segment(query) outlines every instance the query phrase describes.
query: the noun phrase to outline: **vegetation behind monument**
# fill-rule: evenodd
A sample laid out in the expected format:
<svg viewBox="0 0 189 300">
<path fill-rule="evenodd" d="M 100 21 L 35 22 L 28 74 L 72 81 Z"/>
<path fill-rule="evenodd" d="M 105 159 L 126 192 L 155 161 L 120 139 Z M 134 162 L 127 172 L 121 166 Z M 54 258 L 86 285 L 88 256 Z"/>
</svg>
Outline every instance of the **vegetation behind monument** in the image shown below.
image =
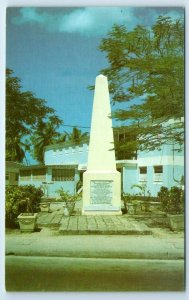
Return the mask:
<svg viewBox="0 0 189 300">
<path fill-rule="evenodd" d="M 41 163 L 44 163 L 44 147 L 51 144 L 58 143 L 63 143 L 70 140 L 73 144 L 77 144 L 88 137 L 88 133 L 82 133 L 80 129 L 74 127 L 71 133 L 64 132 L 60 133 L 59 129 L 63 122 L 56 114 L 54 109 L 48 106 L 45 100 L 37 97 L 31 92 L 22 90 L 21 81 L 18 77 L 14 76 L 14 72 L 8 68 L 6 71 L 6 160 L 11 161 L 23 162 L 25 158 L 27 161 L 26 154 L 27 151 L 31 153 L 34 159 Z"/>
<path fill-rule="evenodd" d="M 159 16 L 152 28 L 148 28 L 139 25 L 130 31 L 123 25 L 114 25 L 112 29 L 105 38 L 102 39 L 99 49 L 105 53 L 108 60 L 109 66 L 101 71 L 104 75 L 108 76 L 109 86 L 113 104 L 127 102 L 126 108 L 122 109 L 118 109 L 112 114 L 113 118 L 122 121 L 127 121 L 126 125 L 124 129 L 128 137 L 125 142 L 118 145 L 121 149 L 132 151 L 140 148 L 142 149 L 153 150 L 159 148 L 163 143 L 172 144 L 174 142 L 182 145 L 184 138 L 184 126 L 183 122 L 179 122 L 164 125 L 168 120 L 180 118 L 184 116 L 184 20 L 173 20 L 169 17 L 163 17 Z"/>
</svg>

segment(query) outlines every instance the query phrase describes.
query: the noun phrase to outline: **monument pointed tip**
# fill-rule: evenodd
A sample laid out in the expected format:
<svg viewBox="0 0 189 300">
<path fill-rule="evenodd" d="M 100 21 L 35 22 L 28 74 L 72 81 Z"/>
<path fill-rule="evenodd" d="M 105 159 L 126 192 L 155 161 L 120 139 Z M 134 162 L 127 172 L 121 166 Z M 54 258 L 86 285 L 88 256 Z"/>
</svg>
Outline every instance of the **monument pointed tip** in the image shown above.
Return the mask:
<svg viewBox="0 0 189 300">
<path fill-rule="evenodd" d="M 96 77 L 99 77 L 105 78 L 107 77 L 102 74 L 101 74 Z"/>
</svg>

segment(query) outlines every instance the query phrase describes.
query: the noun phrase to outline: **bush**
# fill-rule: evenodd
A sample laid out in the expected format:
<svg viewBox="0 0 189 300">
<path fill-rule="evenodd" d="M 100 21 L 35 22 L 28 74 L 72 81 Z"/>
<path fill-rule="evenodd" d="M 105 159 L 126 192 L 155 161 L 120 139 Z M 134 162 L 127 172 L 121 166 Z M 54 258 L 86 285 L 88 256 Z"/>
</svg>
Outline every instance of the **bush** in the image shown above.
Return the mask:
<svg viewBox="0 0 189 300">
<path fill-rule="evenodd" d="M 165 212 L 167 212 L 169 208 L 168 206 L 169 192 L 168 188 L 163 186 L 162 186 L 159 192 L 158 193 L 158 201 L 160 201 L 161 205 L 161 209 Z"/>
<path fill-rule="evenodd" d="M 124 205 L 124 209 L 123 213 L 126 213 L 127 211 L 127 203 L 131 203 L 134 198 L 133 199 L 134 196 L 128 193 L 124 193 L 122 194 L 122 198 Z"/>
<path fill-rule="evenodd" d="M 164 212 L 171 214 L 182 214 L 184 211 L 184 193 L 182 189 L 178 187 L 174 186 L 170 189 L 169 191 L 167 187 L 161 187 L 160 191 L 158 194 L 158 198 L 161 204 L 161 207 Z"/>
<path fill-rule="evenodd" d="M 17 228 L 18 226 L 17 217 L 19 214 L 27 211 L 30 210 L 30 212 L 35 212 L 39 211 L 39 205 L 43 192 L 40 188 L 36 188 L 35 186 L 31 185 L 27 185 L 25 186 L 7 186 L 6 189 L 6 197 L 5 210 L 6 214 L 5 218 L 6 222 L 6 227 L 11 228 Z"/>
<path fill-rule="evenodd" d="M 76 201 L 78 201 L 80 197 L 78 194 L 73 195 L 66 191 L 61 187 L 62 188 L 58 190 L 60 196 L 60 200 L 65 203 L 66 206 L 70 214 L 72 214 L 74 210 Z"/>
</svg>

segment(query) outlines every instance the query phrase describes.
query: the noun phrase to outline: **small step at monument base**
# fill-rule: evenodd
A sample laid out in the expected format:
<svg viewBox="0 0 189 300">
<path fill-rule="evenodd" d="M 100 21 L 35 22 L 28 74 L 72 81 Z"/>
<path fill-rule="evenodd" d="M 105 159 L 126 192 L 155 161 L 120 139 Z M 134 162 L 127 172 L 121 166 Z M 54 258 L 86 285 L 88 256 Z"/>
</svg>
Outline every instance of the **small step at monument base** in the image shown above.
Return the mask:
<svg viewBox="0 0 189 300">
<path fill-rule="evenodd" d="M 96 216 L 79 216 L 63 217 L 59 229 L 59 234 L 68 235 L 86 235 L 90 234 L 97 235 L 149 235 L 153 233 L 150 228 L 144 224 L 144 223 L 132 220 L 132 221 L 124 217 L 120 216 L 116 216 L 98 215 L 100 216 L 94 215 Z"/>
<path fill-rule="evenodd" d="M 102 204 L 91 205 L 85 206 L 85 210 L 82 210 L 82 215 L 94 215 L 92 216 L 99 215 L 122 215 L 122 211 L 117 207 L 112 205 Z"/>
<path fill-rule="evenodd" d="M 112 211 L 114 210 L 110 211 L 112 210 L 108 211 L 102 211 L 88 210 L 84 210 L 86 211 L 82 211 L 82 215 L 89 216 L 93 216 L 97 215 L 97 216 L 101 215 L 108 216 L 114 216 L 112 215 L 117 216 L 122 215 L 122 212 L 120 211 Z"/>
</svg>

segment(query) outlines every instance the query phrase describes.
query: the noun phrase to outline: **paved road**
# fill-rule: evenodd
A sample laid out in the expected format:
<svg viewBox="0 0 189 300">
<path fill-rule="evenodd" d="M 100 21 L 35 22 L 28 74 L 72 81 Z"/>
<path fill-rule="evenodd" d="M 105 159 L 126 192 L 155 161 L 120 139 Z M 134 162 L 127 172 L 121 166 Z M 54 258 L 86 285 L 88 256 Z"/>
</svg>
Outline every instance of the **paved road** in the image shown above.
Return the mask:
<svg viewBox="0 0 189 300">
<path fill-rule="evenodd" d="M 142 259 L 138 260 L 134 259 L 115 259 L 108 258 L 104 259 L 100 258 L 77 258 L 55 257 L 42 257 L 10 256 L 6 256 L 6 289 L 9 291 L 180 291 L 184 290 L 184 264 L 183 260 L 146 260 Z"/>
</svg>

